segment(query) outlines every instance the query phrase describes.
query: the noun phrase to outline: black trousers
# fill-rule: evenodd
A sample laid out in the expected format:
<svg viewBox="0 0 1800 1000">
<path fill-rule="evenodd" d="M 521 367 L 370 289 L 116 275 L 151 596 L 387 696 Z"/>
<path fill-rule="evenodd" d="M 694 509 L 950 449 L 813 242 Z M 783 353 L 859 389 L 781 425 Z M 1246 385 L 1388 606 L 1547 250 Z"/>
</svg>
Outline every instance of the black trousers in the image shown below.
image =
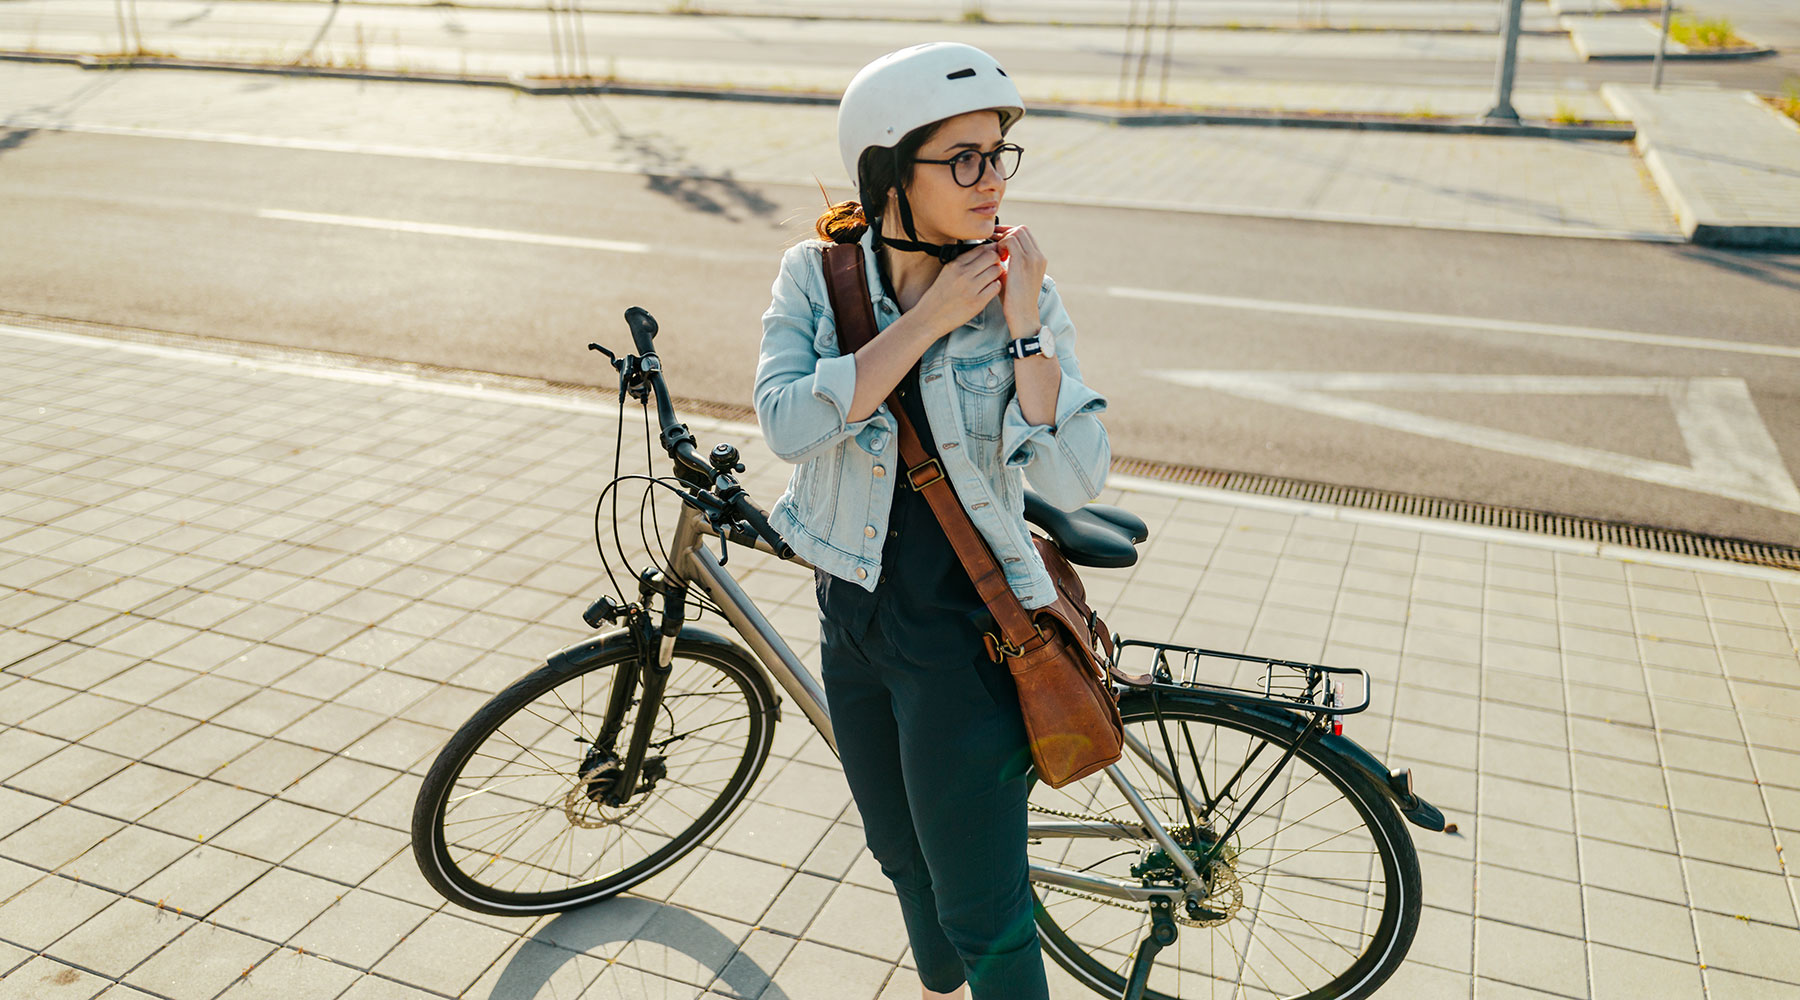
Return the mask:
<svg viewBox="0 0 1800 1000">
<path fill-rule="evenodd" d="M 906 649 L 888 640 L 878 612 L 858 634 L 822 617 L 822 680 L 845 774 L 863 822 L 870 851 L 895 887 L 921 981 L 930 991 L 949 992 L 967 980 L 973 1000 L 1049 1000 L 1027 874 L 1025 801 L 1036 777 L 1013 682 L 1005 666 L 988 660 L 975 629 L 948 616 L 932 643 L 908 642 Z"/>
</svg>

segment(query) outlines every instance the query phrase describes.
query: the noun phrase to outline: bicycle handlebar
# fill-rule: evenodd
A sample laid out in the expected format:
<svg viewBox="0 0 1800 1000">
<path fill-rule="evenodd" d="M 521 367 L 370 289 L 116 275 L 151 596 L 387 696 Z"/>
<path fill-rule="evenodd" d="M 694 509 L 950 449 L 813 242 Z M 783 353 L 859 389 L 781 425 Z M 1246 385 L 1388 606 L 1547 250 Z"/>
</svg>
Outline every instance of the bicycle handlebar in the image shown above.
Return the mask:
<svg viewBox="0 0 1800 1000">
<path fill-rule="evenodd" d="M 624 313 L 639 357 L 638 371 L 649 385 L 655 398 L 662 445 L 673 461 L 703 476 L 718 490 L 737 485 L 729 470 L 716 469 L 697 452 L 695 436 L 677 419 L 664 377 L 661 362 L 653 343 L 659 326 L 650 313 L 641 307 L 632 306 Z M 765 514 L 754 505 L 740 488 L 731 502 L 732 513 L 746 523 L 784 559 L 793 557 L 793 550 L 769 524 Z"/>
</svg>

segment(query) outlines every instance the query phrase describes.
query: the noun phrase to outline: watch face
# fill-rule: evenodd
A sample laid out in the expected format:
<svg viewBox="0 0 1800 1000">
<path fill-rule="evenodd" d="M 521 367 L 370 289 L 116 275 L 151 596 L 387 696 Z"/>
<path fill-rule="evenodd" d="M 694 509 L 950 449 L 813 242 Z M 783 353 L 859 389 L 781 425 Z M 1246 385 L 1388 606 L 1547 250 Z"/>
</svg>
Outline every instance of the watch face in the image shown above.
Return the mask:
<svg viewBox="0 0 1800 1000">
<path fill-rule="evenodd" d="M 1048 326 L 1042 326 L 1036 336 L 1043 355 L 1050 358 L 1056 357 L 1054 334 Z"/>
</svg>

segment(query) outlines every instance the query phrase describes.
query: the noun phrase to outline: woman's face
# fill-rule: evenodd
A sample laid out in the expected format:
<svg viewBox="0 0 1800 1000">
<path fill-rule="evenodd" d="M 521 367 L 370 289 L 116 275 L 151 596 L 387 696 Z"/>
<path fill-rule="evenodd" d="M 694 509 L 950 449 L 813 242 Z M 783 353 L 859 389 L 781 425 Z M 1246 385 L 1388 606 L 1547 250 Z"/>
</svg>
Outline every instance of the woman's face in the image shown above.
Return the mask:
<svg viewBox="0 0 1800 1000">
<path fill-rule="evenodd" d="M 988 163 L 979 180 L 971 187 L 960 187 L 954 180 L 952 166 L 941 164 L 915 163 L 907 194 L 918 238 L 924 242 L 942 244 L 971 239 L 985 240 L 993 235 L 998 208 L 1004 195 L 1006 180 Z M 948 118 L 917 152 L 918 159 L 947 160 L 970 148 L 982 153 L 991 152 L 1003 142 L 997 111 L 981 110 Z M 890 198 L 891 209 L 882 228 L 900 236 L 903 232 L 896 203 Z"/>
</svg>

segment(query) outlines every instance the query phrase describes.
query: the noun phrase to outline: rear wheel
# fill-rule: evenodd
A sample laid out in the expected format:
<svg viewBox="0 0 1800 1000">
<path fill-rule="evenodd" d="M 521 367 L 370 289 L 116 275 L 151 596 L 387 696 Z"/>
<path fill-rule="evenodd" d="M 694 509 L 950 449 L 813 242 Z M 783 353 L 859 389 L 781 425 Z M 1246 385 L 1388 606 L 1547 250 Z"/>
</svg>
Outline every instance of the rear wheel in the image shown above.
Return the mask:
<svg viewBox="0 0 1800 1000">
<path fill-rule="evenodd" d="M 1118 766 L 1190 859 L 1213 858 L 1201 872 L 1210 890 L 1198 913 L 1176 912 L 1178 938 L 1156 956 L 1145 996 L 1156 998 L 1358 998 L 1370 995 L 1402 962 L 1416 929 L 1421 905 L 1418 860 L 1403 820 L 1365 775 L 1311 738 L 1283 766 L 1279 763 L 1301 730 L 1297 723 L 1188 695 L 1158 692 L 1161 728 L 1149 694 L 1128 695 L 1120 705 L 1128 736 L 1138 739 L 1150 760 L 1128 748 Z M 1148 839 L 1136 839 L 1120 829 L 1141 822 L 1104 771 L 1059 789 L 1035 785 L 1030 798 L 1031 823 L 1064 823 L 1096 835 L 1067 837 L 1044 827 L 1028 849 L 1032 862 L 1140 884 L 1181 885 L 1169 856 Z M 1150 931 L 1149 907 L 1034 882 L 1040 938 L 1049 954 L 1078 980 L 1106 997 L 1122 996 L 1137 948 Z M 1172 760 L 1194 801 L 1191 821 L 1166 773 Z"/>
<path fill-rule="evenodd" d="M 682 638 L 675 645 L 669 675 L 636 789 L 615 806 L 609 803 L 636 716 L 640 692 L 634 650 L 625 645 L 577 668 L 550 663 L 499 692 L 453 735 L 423 781 L 413 816 L 413 848 L 423 876 L 446 899 L 478 912 L 517 915 L 570 909 L 605 899 L 647 879 L 696 846 L 739 804 L 768 757 L 778 705 L 759 671 L 736 646 Z M 595 744 L 616 687 L 632 685 L 623 728 L 611 746 Z"/>
</svg>

